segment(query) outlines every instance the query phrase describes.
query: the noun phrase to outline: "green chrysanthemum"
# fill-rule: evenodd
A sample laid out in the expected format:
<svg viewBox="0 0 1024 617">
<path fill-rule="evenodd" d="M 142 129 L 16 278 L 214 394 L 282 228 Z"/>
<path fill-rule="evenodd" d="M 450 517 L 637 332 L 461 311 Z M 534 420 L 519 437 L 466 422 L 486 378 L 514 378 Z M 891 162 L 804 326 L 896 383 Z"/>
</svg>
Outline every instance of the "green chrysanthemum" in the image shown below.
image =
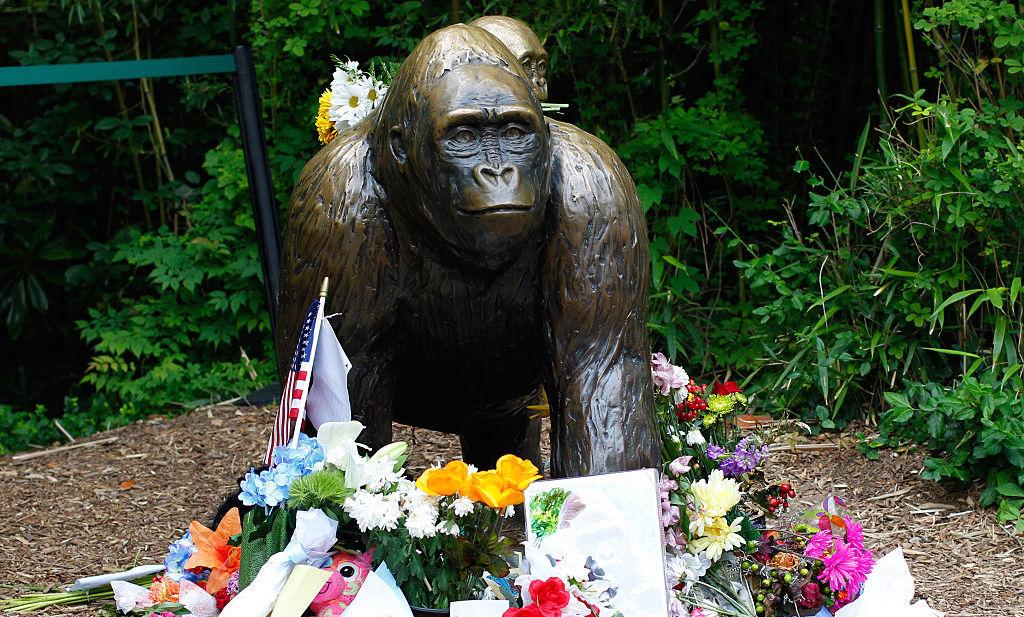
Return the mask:
<svg viewBox="0 0 1024 617">
<path fill-rule="evenodd" d="M 707 397 L 708 410 L 718 416 L 724 415 L 730 413 L 734 408 L 736 403 L 730 395 L 721 395 L 713 394 Z"/>
</svg>

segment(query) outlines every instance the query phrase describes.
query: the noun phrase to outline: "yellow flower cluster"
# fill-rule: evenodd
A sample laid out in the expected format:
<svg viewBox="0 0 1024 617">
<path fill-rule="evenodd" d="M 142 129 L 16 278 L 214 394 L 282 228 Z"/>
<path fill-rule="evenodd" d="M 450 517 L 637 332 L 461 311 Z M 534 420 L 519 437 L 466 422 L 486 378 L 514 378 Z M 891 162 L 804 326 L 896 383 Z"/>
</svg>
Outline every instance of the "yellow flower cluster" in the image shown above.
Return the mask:
<svg viewBox="0 0 1024 617">
<path fill-rule="evenodd" d="M 497 462 L 496 468 L 492 470 L 472 472 L 467 464 L 461 461 L 452 461 L 443 467 L 427 469 L 416 481 L 416 486 L 425 493 L 434 496 L 449 496 L 457 494 L 496 510 L 523 503 L 524 499 L 523 491 L 534 481 L 541 477 L 536 466 L 531 462 L 510 454 L 501 457 Z"/>
<path fill-rule="evenodd" d="M 707 557 L 713 561 L 720 557 L 723 552 L 735 549 L 744 542 L 740 534 L 742 517 L 736 517 L 731 523 L 724 517 L 739 503 L 741 496 L 738 483 L 730 478 L 725 478 L 722 470 L 716 469 L 707 478 L 694 482 L 691 486 L 691 493 L 694 500 L 693 507 L 690 511 L 690 528 L 691 538 L 690 547 L 693 552 L 706 551 Z"/>
<path fill-rule="evenodd" d="M 320 95 L 318 106 L 318 112 L 315 123 L 320 143 L 327 144 L 331 142 L 338 134 L 334 123 L 329 117 L 329 112 L 332 101 L 332 93 L 330 87 Z"/>
</svg>

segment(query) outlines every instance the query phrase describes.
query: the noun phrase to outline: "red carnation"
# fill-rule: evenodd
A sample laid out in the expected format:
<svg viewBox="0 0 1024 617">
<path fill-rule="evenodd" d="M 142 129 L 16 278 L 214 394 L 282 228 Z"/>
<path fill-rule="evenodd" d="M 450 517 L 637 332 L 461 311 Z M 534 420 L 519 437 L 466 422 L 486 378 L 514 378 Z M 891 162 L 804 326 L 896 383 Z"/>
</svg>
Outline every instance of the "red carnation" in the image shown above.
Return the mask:
<svg viewBox="0 0 1024 617">
<path fill-rule="evenodd" d="M 529 586 L 529 594 L 534 605 L 538 607 L 540 615 L 544 617 L 557 617 L 561 614 L 561 610 L 569 604 L 570 596 L 563 581 L 555 576 L 544 581 L 536 580 L 532 581 Z"/>
<path fill-rule="evenodd" d="M 719 395 L 727 395 L 735 393 L 742 393 L 742 390 L 735 381 L 728 381 L 723 383 L 714 385 L 713 393 Z"/>
</svg>

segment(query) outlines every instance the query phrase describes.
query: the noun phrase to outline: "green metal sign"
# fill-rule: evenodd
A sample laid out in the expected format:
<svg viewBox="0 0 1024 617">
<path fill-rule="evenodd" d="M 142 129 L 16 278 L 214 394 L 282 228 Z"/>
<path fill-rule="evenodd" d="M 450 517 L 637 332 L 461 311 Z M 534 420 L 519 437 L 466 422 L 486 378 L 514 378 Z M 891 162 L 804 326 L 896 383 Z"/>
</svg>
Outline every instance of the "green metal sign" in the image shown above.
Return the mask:
<svg viewBox="0 0 1024 617">
<path fill-rule="evenodd" d="M 234 73 L 236 68 L 234 55 L 199 56 L 179 58 L 66 64 L 8 67 L 0 67 L 0 87 L 116 80 L 178 76 L 215 73 Z"/>
</svg>

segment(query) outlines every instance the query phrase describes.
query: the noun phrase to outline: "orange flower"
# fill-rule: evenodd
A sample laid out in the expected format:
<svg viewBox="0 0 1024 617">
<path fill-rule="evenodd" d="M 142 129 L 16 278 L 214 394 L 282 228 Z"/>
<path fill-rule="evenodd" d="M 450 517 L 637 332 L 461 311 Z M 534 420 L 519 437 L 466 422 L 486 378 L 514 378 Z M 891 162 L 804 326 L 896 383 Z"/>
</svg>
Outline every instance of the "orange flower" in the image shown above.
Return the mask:
<svg viewBox="0 0 1024 617">
<path fill-rule="evenodd" d="M 150 597 L 151 601 L 155 604 L 171 602 L 177 602 L 179 599 L 179 584 L 169 578 L 157 576 L 153 580 L 152 584 L 149 589 Z"/>
<path fill-rule="evenodd" d="M 448 496 L 458 493 L 466 493 L 469 477 L 469 469 L 467 464 L 459 460 L 450 461 L 444 468 L 432 468 L 425 471 L 416 481 L 416 486 L 425 493 L 434 496 Z"/>
<path fill-rule="evenodd" d="M 792 570 L 796 569 L 798 562 L 797 558 L 793 555 L 789 553 L 784 553 L 780 552 L 775 555 L 769 564 L 783 570 Z"/>
<path fill-rule="evenodd" d="M 538 468 L 531 462 L 520 458 L 511 454 L 507 454 L 498 459 L 496 467 L 497 473 L 506 480 L 518 490 L 523 491 L 534 481 L 541 478 Z"/>
<path fill-rule="evenodd" d="M 190 525 L 191 536 L 197 550 L 185 563 L 186 570 L 197 567 L 211 568 L 206 590 L 211 594 L 215 594 L 226 586 L 227 579 L 239 569 L 241 548 L 227 544 L 232 537 L 242 532 L 238 508 L 233 508 L 223 517 L 215 532 L 194 520 Z"/>
<path fill-rule="evenodd" d="M 503 509 L 511 505 L 523 504 L 524 498 L 523 492 L 496 471 L 491 470 L 475 473 L 470 479 L 470 492 L 469 497 L 475 501 L 482 503 L 494 509 Z"/>
</svg>

